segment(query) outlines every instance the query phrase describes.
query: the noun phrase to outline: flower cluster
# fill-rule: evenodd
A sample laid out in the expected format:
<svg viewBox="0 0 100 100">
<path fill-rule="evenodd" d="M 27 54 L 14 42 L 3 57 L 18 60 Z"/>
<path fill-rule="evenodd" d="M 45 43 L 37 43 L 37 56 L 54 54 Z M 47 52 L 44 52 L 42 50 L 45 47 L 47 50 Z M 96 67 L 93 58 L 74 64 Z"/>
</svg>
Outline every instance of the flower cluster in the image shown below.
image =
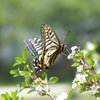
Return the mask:
<svg viewBox="0 0 100 100">
<path fill-rule="evenodd" d="M 73 59 L 75 63 L 71 65 L 74 67 L 77 66 L 79 67 L 76 67 L 76 75 L 72 83 L 72 87 L 73 89 L 78 88 L 79 88 L 79 92 L 82 93 L 80 92 L 90 91 L 91 89 L 92 93 L 92 96 L 99 97 L 100 95 L 100 87 L 99 83 L 100 85 L 99 79 L 100 81 L 100 74 L 96 72 L 95 67 L 96 66 L 97 66 L 94 60 L 87 57 L 86 57 L 88 53 L 89 56 L 89 52 L 92 52 L 92 50 L 95 50 L 95 47 L 92 43 L 88 42 L 85 47 L 86 48 L 89 50 L 82 50 L 84 51 L 88 51 L 86 52 L 85 53 L 86 56 L 84 56 L 84 52 L 80 51 L 80 49 L 76 46 L 75 46 L 71 48 L 72 52 L 68 57 L 68 59 Z M 100 59 L 97 60 L 100 61 Z M 77 52 L 76 50 L 77 48 Z"/>
<path fill-rule="evenodd" d="M 38 78 L 37 78 L 33 81 L 36 83 L 41 83 L 43 85 L 47 85 L 47 82 L 43 81 L 40 77 Z"/>
</svg>

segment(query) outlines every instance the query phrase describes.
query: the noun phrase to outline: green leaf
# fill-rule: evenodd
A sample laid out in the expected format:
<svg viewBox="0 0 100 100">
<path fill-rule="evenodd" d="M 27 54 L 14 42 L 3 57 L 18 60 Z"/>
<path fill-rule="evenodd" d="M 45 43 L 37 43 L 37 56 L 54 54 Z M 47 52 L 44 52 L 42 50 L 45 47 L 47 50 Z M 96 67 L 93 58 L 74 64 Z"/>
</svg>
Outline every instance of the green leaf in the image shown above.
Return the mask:
<svg viewBox="0 0 100 100">
<path fill-rule="evenodd" d="M 22 71 L 21 74 L 24 75 L 28 74 L 30 72 L 26 71 Z"/>
<path fill-rule="evenodd" d="M 82 89 L 84 87 L 82 86 L 78 86 L 79 89 Z"/>
<path fill-rule="evenodd" d="M 28 64 L 27 67 L 25 66 L 24 67 L 24 71 L 31 72 L 28 68 L 27 68 L 28 66 L 29 68 Z"/>
<path fill-rule="evenodd" d="M 70 99 L 73 93 L 74 89 L 73 89 L 69 92 L 67 100 L 71 100 Z"/>
<path fill-rule="evenodd" d="M 19 93 L 26 88 L 22 88 L 17 92 Z"/>
<path fill-rule="evenodd" d="M 83 53 L 81 51 L 77 51 L 78 56 L 83 57 L 84 57 Z"/>
<path fill-rule="evenodd" d="M 99 88 L 96 90 L 99 91 L 100 94 L 100 88 Z"/>
<path fill-rule="evenodd" d="M 24 97 L 22 97 L 21 100 L 24 100 Z"/>
<path fill-rule="evenodd" d="M 78 56 L 75 56 L 73 59 L 73 61 L 77 62 L 78 60 Z"/>
<path fill-rule="evenodd" d="M 95 93 L 96 98 L 97 97 L 100 97 L 100 93 Z"/>
<path fill-rule="evenodd" d="M 74 63 L 70 66 L 75 67 L 81 65 L 78 63 Z"/>
<path fill-rule="evenodd" d="M 5 94 L 1 94 L 1 100 L 7 100 L 6 95 Z"/>
<path fill-rule="evenodd" d="M 25 78 L 26 85 L 27 84 L 29 84 L 30 79 L 30 75 L 28 73 Z"/>
<path fill-rule="evenodd" d="M 10 74 L 19 74 L 18 70 L 12 70 L 11 69 Z"/>
<path fill-rule="evenodd" d="M 76 84 L 79 85 L 77 84 L 81 81 L 75 81 Z"/>
<path fill-rule="evenodd" d="M 58 80 L 58 78 L 56 77 L 52 77 L 49 79 L 49 83 L 52 84 L 57 82 Z"/>
<path fill-rule="evenodd" d="M 32 88 L 30 91 L 29 90 L 27 94 L 29 94 L 35 91 L 35 87 L 34 90 Z"/>
<path fill-rule="evenodd" d="M 11 91 L 11 96 L 12 94 L 13 99 L 17 100 L 17 97 L 15 92 Z"/>
<path fill-rule="evenodd" d="M 92 74 L 89 76 L 93 79 L 91 80 L 95 80 L 95 78 L 93 74 Z"/>
<path fill-rule="evenodd" d="M 19 63 L 23 63 L 23 62 L 22 58 L 18 57 L 17 58 L 16 56 L 15 61 Z"/>
<path fill-rule="evenodd" d="M 27 49 L 25 48 L 22 55 L 23 60 L 26 62 L 27 54 Z"/>
<path fill-rule="evenodd" d="M 6 91 L 6 95 L 5 93 L 7 100 L 11 100 L 10 96 Z"/>
<path fill-rule="evenodd" d="M 90 64 L 93 66 L 95 62 L 94 61 L 93 59 L 90 59 Z"/>
<path fill-rule="evenodd" d="M 25 89 L 28 85 L 26 83 L 22 82 L 20 85 L 21 87 L 25 87 Z"/>
<path fill-rule="evenodd" d="M 14 67 L 22 63 L 16 62 L 18 63 L 14 63 L 13 66 Z"/>
<path fill-rule="evenodd" d="M 13 77 L 18 77 L 20 75 L 13 75 Z"/>
<path fill-rule="evenodd" d="M 41 85 L 38 83 L 32 82 L 33 85 Z"/>
<path fill-rule="evenodd" d="M 47 82 L 47 74 L 44 72 L 42 75 L 42 79 L 46 82 Z"/>
</svg>

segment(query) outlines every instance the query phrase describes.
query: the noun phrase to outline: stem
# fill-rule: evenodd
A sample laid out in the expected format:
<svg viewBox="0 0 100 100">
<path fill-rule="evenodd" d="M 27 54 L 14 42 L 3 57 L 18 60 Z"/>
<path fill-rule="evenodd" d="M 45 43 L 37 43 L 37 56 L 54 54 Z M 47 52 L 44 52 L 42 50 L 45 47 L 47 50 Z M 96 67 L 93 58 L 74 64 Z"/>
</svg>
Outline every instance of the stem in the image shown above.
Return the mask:
<svg viewBox="0 0 100 100">
<path fill-rule="evenodd" d="M 93 68 L 92 71 L 94 72 L 97 76 L 97 74 Z"/>
<path fill-rule="evenodd" d="M 83 62 L 87 64 L 85 65 L 86 64 L 82 64 L 87 68 L 91 70 L 97 75 L 97 74 L 92 66 L 84 59 L 83 58 Z M 86 65 L 87 65 L 87 66 L 86 67 Z M 89 67 L 88 68 L 88 66 L 89 66 Z"/>
<path fill-rule="evenodd" d="M 46 94 L 53 100 L 55 100 L 51 94 L 49 93 Z"/>
<path fill-rule="evenodd" d="M 22 64 L 25 65 L 29 71 L 30 71 L 33 76 L 33 78 L 30 74 L 30 78 L 34 80 L 36 79 L 36 76 L 26 63 Z"/>
<path fill-rule="evenodd" d="M 84 64 L 81 64 L 86 67 L 86 68 L 91 70 L 91 68 L 90 68 Z"/>
<path fill-rule="evenodd" d="M 19 72 L 20 76 L 25 77 L 27 77 L 25 75 L 21 75 L 21 72 L 20 74 Z M 30 74 L 30 78 L 33 79 L 33 78 Z"/>
<path fill-rule="evenodd" d="M 29 87 L 29 88 L 34 90 L 40 93 L 45 93 L 42 91 L 36 90 L 34 87 L 30 86 Z"/>
<path fill-rule="evenodd" d="M 30 72 L 31 70 L 25 62 L 24 64 L 27 68 Z"/>
<path fill-rule="evenodd" d="M 84 58 L 83 61 L 87 66 L 90 66 L 87 68 L 91 69 L 92 67 Z"/>
<path fill-rule="evenodd" d="M 47 91 L 46 90 L 47 94 L 47 97 L 48 95 L 51 99 L 52 97 L 52 100 L 55 100 L 51 94 Z M 44 89 L 44 87 L 39 81 L 40 86 Z M 47 84 L 47 86 L 48 86 L 48 85 Z M 48 91 L 48 88 L 47 89 Z"/>
</svg>

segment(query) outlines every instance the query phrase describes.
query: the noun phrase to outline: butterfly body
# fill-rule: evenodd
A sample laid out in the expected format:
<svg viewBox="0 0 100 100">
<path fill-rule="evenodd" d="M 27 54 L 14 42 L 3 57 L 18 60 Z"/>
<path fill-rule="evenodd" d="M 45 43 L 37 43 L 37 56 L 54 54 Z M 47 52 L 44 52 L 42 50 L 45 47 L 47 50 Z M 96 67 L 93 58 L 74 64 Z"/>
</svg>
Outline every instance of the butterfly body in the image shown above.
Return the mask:
<svg viewBox="0 0 100 100">
<path fill-rule="evenodd" d="M 60 56 L 66 46 L 65 44 L 60 44 L 60 42 L 57 36 L 56 37 L 56 33 L 52 30 L 52 28 L 46 24 L 42 24 L 41 27 L 41 39 L 33 38 L 32 38 L 28 40 L 24 40 L 23 42 L 25 46 L 32 56 L 36 56 L 38 57 L 33 60 L 33 65 L 36 71 L 36 75 L 37 74 L 44 69 L 43 68 L 44 66 L 45 68 L 44 72 L 45 71 L 46 72 L 49 68 L 49 66 L 54 64 L 58 57 L 59 56 Z"/>
</svg>

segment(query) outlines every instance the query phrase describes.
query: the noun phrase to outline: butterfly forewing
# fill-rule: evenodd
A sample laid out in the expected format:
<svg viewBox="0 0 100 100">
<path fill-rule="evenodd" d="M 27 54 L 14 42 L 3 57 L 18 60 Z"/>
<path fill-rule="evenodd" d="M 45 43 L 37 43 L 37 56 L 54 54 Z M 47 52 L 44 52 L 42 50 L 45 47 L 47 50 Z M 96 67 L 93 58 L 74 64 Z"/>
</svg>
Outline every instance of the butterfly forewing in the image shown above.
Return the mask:
<svg viewBox="0 0 100 100">
<path fill-rule="evenodd" d="M 43 51 L 47 50 L 47 49 L 52 48 L 52 49 L 54 48 L 55 49 L 55 48 L 59 48 L 60 42 L 54 31 L 52 30 L 52 28 L 49 26 L 48 25 L 44 24 L 41 25 L 41 39 L 42 39 L 42 48 L 43 48 Z M 53 47 L 53 48 L 52 47 Z"/>
<path fill-rule="evenodd" d="M 42 41 L 41 39 L 34 38 L 30 38 L 32 39 L 24 40 L 23 42 L 25 46 L 29 52 L 32 56 L 40 56 L 38 55 L 42 54 L 42 43 L 41 45 Z"/>
</svg>

